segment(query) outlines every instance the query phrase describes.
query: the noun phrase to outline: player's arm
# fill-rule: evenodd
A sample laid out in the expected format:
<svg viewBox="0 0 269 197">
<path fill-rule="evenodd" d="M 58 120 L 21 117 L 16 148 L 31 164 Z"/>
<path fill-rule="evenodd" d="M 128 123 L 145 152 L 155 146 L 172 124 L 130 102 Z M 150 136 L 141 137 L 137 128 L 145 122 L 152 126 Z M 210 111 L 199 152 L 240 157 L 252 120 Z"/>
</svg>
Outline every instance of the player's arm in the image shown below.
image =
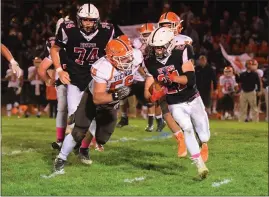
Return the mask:
<svg viewBox="0 0 269 197">
<path fill-rule="evenodd" d="M 149 90 L 152 85 L 154 82 L 154 78 L 151 76 L 147 76 L 146 78 L 144 92 L 144 96 L 148 101 L 150 99 L 151 95 L 150 91 Z"/>
<path fill-rule="evenodd" d="M 18 78 L 20 78 L 21 74 L 22 76 L 22 71 L 20 67 L 19 66 L 19 65 L 15 60 L 13 56 L 10 51 L 5 45 L 1 44 L 1 52 L 4 57 L 10 62 L 11 68 L 14 74 L 15 73 L 16 73 Z"/>
<path fill-rule="evenodd" d="M 59 53 L 61 49 L 66 47 L 68 40 L 68 38 L 63 27 L 64 24 L 62 24 L 57 34 L 55 39 L 55 43 L 51 48 L 50 53 L 53 64 L 57 73 L 58 73 L 60 81 L 64 84 L 69 84 L 71 80 L 70 79 L 69 74 L 62 69 L 60 59 Z"/>
<path fill-rule="evenodd" d="M 53 79 L 49 76 L 47 72 L 48 68 L 52 65 L 52 60 L 46 57 L 45 57 L 40 64 L 38 68 L 38 73 L 42 80 L 45 81 L 46 84 L 48 85 L 52 85 L 54 81 L 54 79 Z"/>
<path fill-rule="evenodd" d="M 107 93 L 106 91 L 107 85 L 107 83 L 99 83 L 94 80 L 93 95 L 93 101 L 96 105 L 105 104 L 109 103 L 113 101 L 113 98 L 111 93 Z"/>
<path fill-rule="evenodd" d="M 194 56 L 193 47 L 190 45 L 186 45 L 186 47 L 183 52 L 182 59 L 182 63 L 183 61 L 182 67 L 183 75 L 179 76 L 177 75 L 169 74 L 169 77 L 172 82 L 178 83 L 184 85 L 186 85 L 192 87 L 195 83 L 195 71 L 194 66 L 191 60 Z"/>
</svg>

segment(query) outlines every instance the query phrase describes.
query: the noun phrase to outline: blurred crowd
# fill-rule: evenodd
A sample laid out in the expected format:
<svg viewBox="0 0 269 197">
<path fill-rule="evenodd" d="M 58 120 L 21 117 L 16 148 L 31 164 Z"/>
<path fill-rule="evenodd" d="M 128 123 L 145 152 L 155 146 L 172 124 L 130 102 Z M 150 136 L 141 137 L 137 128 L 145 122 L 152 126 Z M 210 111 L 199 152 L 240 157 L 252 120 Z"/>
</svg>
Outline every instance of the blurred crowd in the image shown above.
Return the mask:
<svg viewBox="0 0 269 197">
<path fill-rule="evenodd" d="M 239 93 L 242 88 L 242 81 L 236 77 L 235 83 L 238 84 L 233 97 L 234 109 L 223 112 L 218 106 L 222 105 L 218 103 L 226 93 L 220 80 L 220 77 L 225 74 L 224 70 L 230 70 L 231 63 L 221 53 L 220 43 L 228 54 L 239 55 L 246 53 L 257 61 L 256 72 L 257 72 L 261 83 L 259 89 L 257 84 L 255 88 L 258 97 L 256 102 L 259 112 L 266 112 L 265 97 L 268 92 L 264 91 L 268 85 L 267 77 L 268 73 L 269 51 L 268 41 L 269 39 L 269 2 L 263 1 L 232 2 L 228 3 L 208 0 L 197 2 L 170 0 L 146 0 L 140 1 L 130 0 L 126 1 L 122 0 L 95 0 L 91 1 L 100 9 L 101 20 L 113 23 L 116 30 L 116 36 L 122 34 L 117 25 L 127 25 L 140 24 L 148 22 L 157 22 L 161 14 L 168 11 L 173 11 L 179 15 L 183 21 L 183 34 L 192 38 L 196 57 L 195 62 L 198 87 L 207 110 L 208 114 L 219 114 L 219 118 L 226 119 L 235 118 L 239 109 Z M 35 65 L 37 57 L 43 59 L 46 49 L 45 40 L 54 35 L 56 24 L 59 18 L 63 16 L 68 8 L 74 3 L 83 3 L 87 1 L 83 0 L 73 0 L 65 1 L 61 0 L 53 1 L 28 1 L 12 0 L 2 2 L 1 32 L 2 42 L 8 47 L 24 71 L 23 86 L 20 96 L 20 104 L 28 105 L 33 103 L 31 96 L 33 89 L 31 86 L 31 80 L 29 76 L 29 68 Z M 8 67 L 8 63 L 2 58 L 1 66 L 2 72 L 2 95 L 5 96 L 7 84 L 5 79 Z M 47 103 L 45 83 L 40 83 L 40 100 L 41 106 L 46 106 Z M 239 76 L 232 67 L 231 71 L 233 76 Z M 6 100 L 2 98 L 2 104 L 6 104 Z M 246 122 L 253 118 L 248 116 Z"/>
</svg>

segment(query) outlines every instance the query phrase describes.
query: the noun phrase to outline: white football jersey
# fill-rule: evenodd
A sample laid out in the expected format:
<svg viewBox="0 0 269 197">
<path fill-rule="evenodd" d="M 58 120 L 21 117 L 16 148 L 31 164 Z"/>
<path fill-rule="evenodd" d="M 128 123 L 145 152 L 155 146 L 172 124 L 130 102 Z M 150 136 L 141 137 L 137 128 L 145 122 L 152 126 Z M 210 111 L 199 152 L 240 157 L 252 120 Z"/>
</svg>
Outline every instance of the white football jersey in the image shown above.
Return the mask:
<svg viewBox="0 0 269 197">
<path fill-rule="evenodd" d="M 94 83 L 93 82 L 95 81 L 99 83 L 105 83 L 107 84 L 106 91 L 108 92 L 113 91 L 123 86 L 131 86 L 134 79 L 134 75 L 142 63 L 143 61 L 143 56 L 140 50 L 137 49 L 133 49 L 133 55 L 134 57 L 133 64 L 130 70 L 123 71 L 117 69 L 104 57 L 101 58 L 92 65 L 91 71 L 93 79 L 91 81 L 89 85 L 89 89 L 92 94 L 94 86 L 93 88 Z"/>
<path fill-rule="evenodd" d="M 192 44 L 193 40 L 191 40 L 193 39 L 185 35 L 179 34 L 178 35 L 174 37 L 175 45 L 178 46 L 183 46 L 187 44 L 193 45 Z"/>
<path fill-rule="evenodd" d="M 21 87 L 20 86 L 20 79 L 17 78 L 16 74 L 13 73 L 12 69 L 8 69 L 6 72 L 6 77 L 12 76 L 11 77 L 8 83 L 8 87 L 17 88 Z M 23 70 L 21 76 L 23 77 Z"/>
<path fill-rule="evenodd" d="M 44 83 L 39 76 L 37 72 L 37 68 L 34 66 L 32 66 L 28 68 L 28 79 L 30 79 L 34 74 L 34 78 L 32 81 L 31 79 L 31 83 L 30 81 L 31 85 L 42 84 Z"/>
<path fill-rule="evenodd" d="M 223 86 L 222 91 L 223 94 L 227 94 L 231 93 L 235 91 L 235 87 L 239 84 L 236 83 L 235 76 L 228 77 L 223 75 L 221 77 L 220 75 L 219 81 L 221 86 Z"/>
</svg>

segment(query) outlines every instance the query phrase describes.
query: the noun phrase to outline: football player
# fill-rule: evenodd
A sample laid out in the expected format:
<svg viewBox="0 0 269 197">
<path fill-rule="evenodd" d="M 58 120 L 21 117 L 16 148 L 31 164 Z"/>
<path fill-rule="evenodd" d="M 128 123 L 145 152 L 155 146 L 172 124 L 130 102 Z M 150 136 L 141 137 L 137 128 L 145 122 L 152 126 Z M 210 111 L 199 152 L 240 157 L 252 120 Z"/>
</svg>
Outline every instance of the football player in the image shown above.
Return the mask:
<svg viewBox="0 0 269 197">
<path fill-rule="evenodd" d="M 75 124 L 71 134 L 67 135 L 65 139 L 60 153 L 55 160 L 54 167 L 55 171 L 61 171 L 64 167 L 65 162 L 69 154 L 76 145 L 76 144 L 81 142 L 85 135 L 94 117 L 96 121 L 96 130 L 95 137 L 98 144 L 102 146 L 107 142 L 115 129 L 117 118 L 117 110 L 119 103 L 119 101 L 129 96 L 131 90 L 130 87 L 133 82 L 133 76 L 134 74 L 140 66 L 143 60 L 143 56 L 141 52 L 132 48 L 129 44 L 119 39 L 113 39 L 106 45 L 106 55 L 93 64 L 91 71 L 91 74 L 93 78 L 84 93 L 74 116 Z M 89 164 L 92 162 L 88 154 L 88 149 L 86 150 Z M 89 137 L 92 138 L 92 134 L 88 132 Z"/>
<path fill-rule="evenodd" d="M 191 158 L 197 166 L 199 177 L 204 178 L 208 175 L 208 170 L 201 156 L 198 142 L 195 137 L 194 128 L 198 134 L 199 138 L 202 142 L 206 142 L 210 139 L 209 123 L 205 108 L 195 84 L 195 76 L 194 67 L 190 59 L 193 57 L 193 51 L 191 45 L 185 45 L 183 50 L 174 49 L 175 47 L 174 34 L 172 30 L 166 27 L 159 27 L 151 33 L 148 39 L 148 44 L 153 48 L 153 54 L 150 58 L 146 60 L 145 64 L 149 73 L 145 85 L 145 97 L 153 102 L 161 99 L 164 95 L 170 111 L 174 119 L 184 131 L 184 135 L 187 148 L 191 155 Z M 152 93 L 149 91 L 150 87 L 154 82 L 154 80 L 163 84 L 163 87 L 159 91 L 153 89 Z"/>
<path fill-rule="evenodd" d="M 9 49 L 3 44 L 1 44 L 1 53 L 7 60 L 8 61 L 10 62 L 10 67 L 13 73 L 14 73 L 17 75 L 17 79 L 18 77 L 19 79 L 22 74 L 22 71 L 20 67 L 19 66 L 19 65 L 15 60 Z"/>
<path fill-rule="evenodd" d="M 161 132 L 165 126 L 166 125 L 162 117 L 162 113 L 159 105 L 156 105 L 156 109 L 155 110 L 155 105 L 156 104 L 145 101 L 144 96 L 144 92 L 145 78 L 146 76 L 144 71 L 142 67 L 135 73 L 134 78 L 134 82 L 132 86 L 132 91 L 136 96 L 139 102 L 144 106 L 148 106 L 148 124 L 145 130 L 145 131 L 152 132 L 154 128 L 153 122 L 155 114 L 154 113 L 156 112 L 157 129 L 156 130 L 157 132 Z M 140 50 L 145 58 L 147 58 L 148 53 L 149 54 L 147 45 L 146 41 L 151 32 L 155 29 L 152 23 L 146 23 L 139 28 L 140 36 L 139 38 L 134 39 L 133 44 L 129 39 L 129 43 L 135 48 Z M 127 106 L 127 99 L 124 100 L 120 102 L 121 112 L 122 115 L 121 119 L 117 125 L 117 127 L 124 127 L 122 126 L 128 125 Z M 124 35 L 119 39 L 124 39 L 126 40 L 125 35 Z"/>
<path fill-rule="evenodd" d="M 53 63 L 60 80 L 63 84 L 67 84 L 67 92 L 68 114 L 69 118 L 74 113 L 81 99 L 83 92 L 92 78 L 90 74 L 90 70 L 93 63 L 103 56 L 105 52 L 104 49 L 109 40 L 113 39 L 114 31 L 113 26 L 109 24 L 100 22 L 99 11 L 93 4 L 83 4 L 79 9 L 77 13 L 77 22 L 73 21 L 65 21 L 60 27 L 56 36 L 56 40 L 54 45 L 51 49 L 51 55 Z M 67 52 L 66 66 L 66 70 L 63 70 L 60 63 L 59 52 L 62 47 Z M 86 141 L 85 143 L 82 143 L 82 148 L 89 145 L 90 142 Z"/>
<path fill-rule="evenodd" d="M 19 97 L 21 93 L 23 82 L 23 73 L 22 71 L 18 71 L 20 72 L 19 75 L 20 76 L 18 79 L 18 75 L 15 71 L 15 74 L 11 68 L 7 70 L 6 73 L 5 79 L 9 80 L 8 81 L 8 87 L 7 92 L 5 95 L 5 96 L 7 99 L 7 103 L 6 108 L 7 116 L 9 117 L 11 116 L 12 108 L 17 108 L 18 115 L 18 119 L 20 117 L 22 112 L 19 107 L 19 101 L 20 101 Z"/>
<path fill-rule="evenodd" d="M 61 146 L 65 136 L 65 132 L 67 124 L 67 90 L 66 85 L 61 83 L 57 74 L 56 73 L 55 78 L 51 78 L 49 74 L 49 70 L 52 67 L 52 63 L 51 57 L 49 53 L 52 46 L 54 45 L 55 41 L 55 37 L 51 37 L 47 40 L 46 45 L 47 49 L 43 59 L 38 69 L 38 74 L 40 75 L 41 79 L 45 81 L 46 85 L 50 86 L 51 85 L 56 84 L 57 95 L 57 99 L 58 105 L 57 105 L 56 126 L 56 142 L 52 142 L 52 148 L 60 150 Z M 59 53 L 60 58 L 61 62 L 61 65 L 64 66 L 64 60 L 66 59 L 66 55 L 65 50 L 61 49 Z M 65 67 L 63 67 L 64 71 Z"/>
</svg>

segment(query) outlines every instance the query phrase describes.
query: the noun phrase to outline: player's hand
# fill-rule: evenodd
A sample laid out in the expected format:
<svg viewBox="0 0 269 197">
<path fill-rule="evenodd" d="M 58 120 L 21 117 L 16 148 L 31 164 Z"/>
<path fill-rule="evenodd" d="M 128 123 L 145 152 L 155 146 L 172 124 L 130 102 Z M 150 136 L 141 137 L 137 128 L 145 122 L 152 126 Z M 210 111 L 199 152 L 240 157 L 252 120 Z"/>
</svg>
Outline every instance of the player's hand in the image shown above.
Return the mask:
<svg viewBox="0 0 269 197">
<path fill-rule="evenodd" d="M 157 89 L 153 88 L 153 91 L 151 96 L 149 100 L 152 102 L 156 102 L 156 101 L 161 99 L 161 98 L 167 94 L 167 89 L 164 85 L 160 90 L 155 90 Z"/>
<path fill-rule="evenodd" d="M 123 86 L 119 88 L 112 94 L 113 100 L 121 100 L 127 97 L 127 95 L 128 97 L 131 91 L 130 87 L 126 86 Z"/>
<path fill-rule="evenodd" d="M 70 80 L 71 81 L 68 73 L 64 71 L 62 71 L 58 72 L 58 73 L 60 81 L 64 84 L 70 84 Z"/>
<path fill-rule="evenodd" d="M 20 86 L 15 93 L 17 95 L 19 95 L 21 93 L 22 89 Z"/>
<path fill-rule="evenodd" d="M 13 59 L 10 61 L 11 68 L 13 73 L 17 75 L 17 78 L 20 78 L 22 74 L 22 72 L 21 68 L 20 68 L 18 63 Z"/>
</svg>

